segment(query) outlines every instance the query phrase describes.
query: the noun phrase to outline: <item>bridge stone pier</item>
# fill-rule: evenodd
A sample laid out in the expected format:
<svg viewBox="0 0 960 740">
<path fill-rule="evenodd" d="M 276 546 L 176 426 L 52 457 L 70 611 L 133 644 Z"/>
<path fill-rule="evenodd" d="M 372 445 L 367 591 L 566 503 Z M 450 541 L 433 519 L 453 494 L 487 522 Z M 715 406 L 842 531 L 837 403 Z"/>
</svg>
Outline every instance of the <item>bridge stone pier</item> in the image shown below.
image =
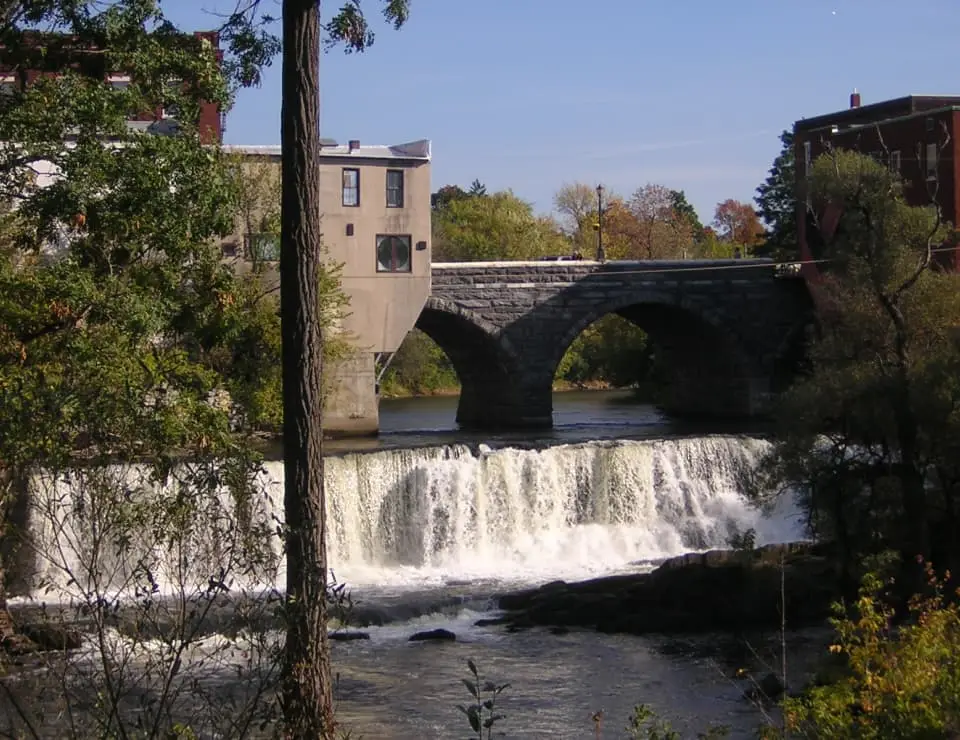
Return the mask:
<svg viewBox="0 0 960 740">
<path fill-rule="evenodd" d="M 552 383 L 557 366 L 576 336 L 598 319 L 613 312 L 640 326 L 652 339 L 672 370 L 668 387 L 663 389 L 663 407 L 674 414 L 696 417 L 751 417 L 763 414 L 772 396 L 787 382 L 803 353 L 804 329 L 811 319 L 811 303 L 804 280 L 778 275 L 772 260 L 748 260 L 597 263 L 588 261 L 434 264 L 431 295 L 416 324 L 445 350 L 457 372 L 462 386 L 457 419 L 461 427 L 479 429 L 545 428 L 552 425 Z"/>
</svg>

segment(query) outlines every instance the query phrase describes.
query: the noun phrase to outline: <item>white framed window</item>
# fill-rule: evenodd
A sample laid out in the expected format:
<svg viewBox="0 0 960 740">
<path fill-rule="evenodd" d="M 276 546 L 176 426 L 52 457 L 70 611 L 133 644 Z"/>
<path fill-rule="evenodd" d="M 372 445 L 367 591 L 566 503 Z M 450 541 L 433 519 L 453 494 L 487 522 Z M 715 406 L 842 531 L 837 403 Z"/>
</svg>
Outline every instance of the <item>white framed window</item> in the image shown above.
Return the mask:
<svg viewBox="0 0 960 740">
<path fill-rule="evenodd" d="M 382 234 L 376 236 L 376 272 L 381 273 L 407 273 L 412 271 L 412 255 L 411 244 L 412 240 L 410 235 L 390 235 Z"/>
<path fill-rule="evenodd" d="M 131 80 L 129 76 L 123 75 L 111 75 L 108 79 L 109 84 L 115 89 L 120 90 L 125 90 L 131 85 Z"/>
<path fill-rule="evenodd" d="M 803 142 L 804 160 L 804 173 L 808 178 L 812 173 L 812 145 L 810 141 Z"/>
<path fill-rule="evenodd" d="M 938 169 L 938 145 L 935 143 L 929 143 L 926 147 L 925 169 L 927 180 L 933 180 L 937 179 Z"/>
</svg>

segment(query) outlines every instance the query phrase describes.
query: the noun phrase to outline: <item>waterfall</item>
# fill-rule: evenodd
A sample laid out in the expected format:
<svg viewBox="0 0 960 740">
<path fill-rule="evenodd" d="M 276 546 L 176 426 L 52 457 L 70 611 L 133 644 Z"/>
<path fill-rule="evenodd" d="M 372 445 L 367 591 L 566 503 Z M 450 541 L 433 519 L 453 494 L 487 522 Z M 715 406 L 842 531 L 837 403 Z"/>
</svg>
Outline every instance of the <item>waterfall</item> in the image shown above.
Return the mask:
<svg viewBox="0 0 960 740">
<path fill-rule="evenodd" d="M 470 579 L 525 581 L 586 576 L 636 567 L 640 563 L 695 550 L 723 547 L 732 533 L 755 528 L 759 544 L 800 538 L 803 530 L 789 500 L 765 515 L 749 505 L 740 492 L 741 476 L 753 469 L 769 443 L 748 437 L 711 436 L 661 440 L 589 442 L 536 449 L 469 447 L 461 445 L 350 454 L 326 459 L 329 559 L 337 578 L 353 585 L 410 586 Z M 32 481 L 32 498 L 46 502 L 42 508 L 53 525 L 32 524 L 41 550 L 70 560 L 70 548 L 87 555 L 99 522 L 78 508 L 84 499 L 71 494 L 71 480 L 52 481 L 39 473 Z M 225 492 L 215 513 L 221 523 L 214 531 L 192 532 L 189 553 L 164 541 L 162 528 L 150 514 L 142 527 L 153 532 L 140 549 L 165 566 L 152 573 L 162 591 L 169 587 L 171 569 L 182 576 L 184 568 L 206 572 L 236 546 L 229 519 L 219 515 L 232 506 Z M 269 461 L 258 476 L 261 520 L 269 522 L 282 516 L 282 462 Z M 129 469 L 121 486 L 131 490 L 148 490 L 142 479 L 132 482 Z M 261 577 L 283 585 L 283 564 Z M 130 563 L 110 563 L 109 572 L 130 573 Z M 48 582 L 59 578 L 50 568 L 39 567 Z M 279 555 L 279 541 L 274 532 L 268 547 Z"/>
<path fill-rule="evenodd" d="M 459 445 L 429 449 L 388 451 L 330 459 L 326 471 L 330 509 L 330 558 L 352 582 L 379 582 L 386 578 L 434 579 L 575 577 L 605 572 L 695 550 L 724 547 L 731 534 L 755 528 L 758 544 L 802 538 L 802 529 L 791 502 L 783 501 L 768 517 L 749 505 L 740 492 L 742 477 L 754 468 L 769 443 L 748 437 L 716 436 L 667 440 L 591 442 L 529 450 L 481 448 L 476 452 Z M 279 477 L 279 466 L 269 471 Z"/>
</svg>

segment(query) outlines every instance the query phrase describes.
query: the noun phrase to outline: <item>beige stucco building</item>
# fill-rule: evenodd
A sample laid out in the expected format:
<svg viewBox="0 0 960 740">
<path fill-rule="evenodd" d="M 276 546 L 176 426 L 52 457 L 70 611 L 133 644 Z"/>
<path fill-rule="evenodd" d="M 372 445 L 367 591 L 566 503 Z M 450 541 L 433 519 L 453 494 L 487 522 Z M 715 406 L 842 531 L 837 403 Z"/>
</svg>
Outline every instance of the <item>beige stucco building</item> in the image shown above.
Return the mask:
<svg viewBox="0 0 960 740">
<path fill-rule="evenodd" d="M 397 350 L 407 333 L 412 329 L 431 291 L 430 141 L 423 140 L 394 146 L 365 146 L 354 140 L 343 146 L 326 140 L 319 157 L 323 238 L 327 261 L 341 266 L 341 287 L 349 301 L 340 329 L 355 351 L 352 358 L 338 365 L 326 404 L 325 428 L 333 435 L 372 434 L 378 430 L 377 375 L 382 360 Z M 279 238 L 278 233 L 280 148 L 276 146 L 224 146 L 224 150 L 239 157 L 250 176 L 235 234 L 223 242 L 224 256 L 234 261 L 237 269 L 248 269 L 259 260 L 266 283 L 278 283 Z"/>
</svg>

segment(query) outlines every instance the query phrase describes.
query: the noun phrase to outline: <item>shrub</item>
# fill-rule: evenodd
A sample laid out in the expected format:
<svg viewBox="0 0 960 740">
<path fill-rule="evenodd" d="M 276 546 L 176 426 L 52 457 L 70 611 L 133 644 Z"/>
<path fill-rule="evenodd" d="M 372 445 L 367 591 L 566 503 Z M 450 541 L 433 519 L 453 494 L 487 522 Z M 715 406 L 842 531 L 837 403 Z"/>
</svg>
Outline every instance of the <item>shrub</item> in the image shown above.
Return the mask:
<svg viewBox="0 0 960 740">
<path fill-rule="evenodd" d="M 784 709 L 788 734 L 836 739 L 880 740 L 888 738 L 953 738 L 960 729 L 960 606 L 946 598 L 944 584 L 927 565 L 928 593 L 911 598 L 907 621 L 899 626 L 894 623 L 895 612 L 885 597 L 885 583 L 876 575 L 865 576 L 853 616 L 847 616 L 839 604 L 833 622 L 839 638 L 830 651 L 846 658 L 847 668 L 844 676 L 833 684 L 809 689 L 801 697 L 786 699 Z"/>
</svg>

